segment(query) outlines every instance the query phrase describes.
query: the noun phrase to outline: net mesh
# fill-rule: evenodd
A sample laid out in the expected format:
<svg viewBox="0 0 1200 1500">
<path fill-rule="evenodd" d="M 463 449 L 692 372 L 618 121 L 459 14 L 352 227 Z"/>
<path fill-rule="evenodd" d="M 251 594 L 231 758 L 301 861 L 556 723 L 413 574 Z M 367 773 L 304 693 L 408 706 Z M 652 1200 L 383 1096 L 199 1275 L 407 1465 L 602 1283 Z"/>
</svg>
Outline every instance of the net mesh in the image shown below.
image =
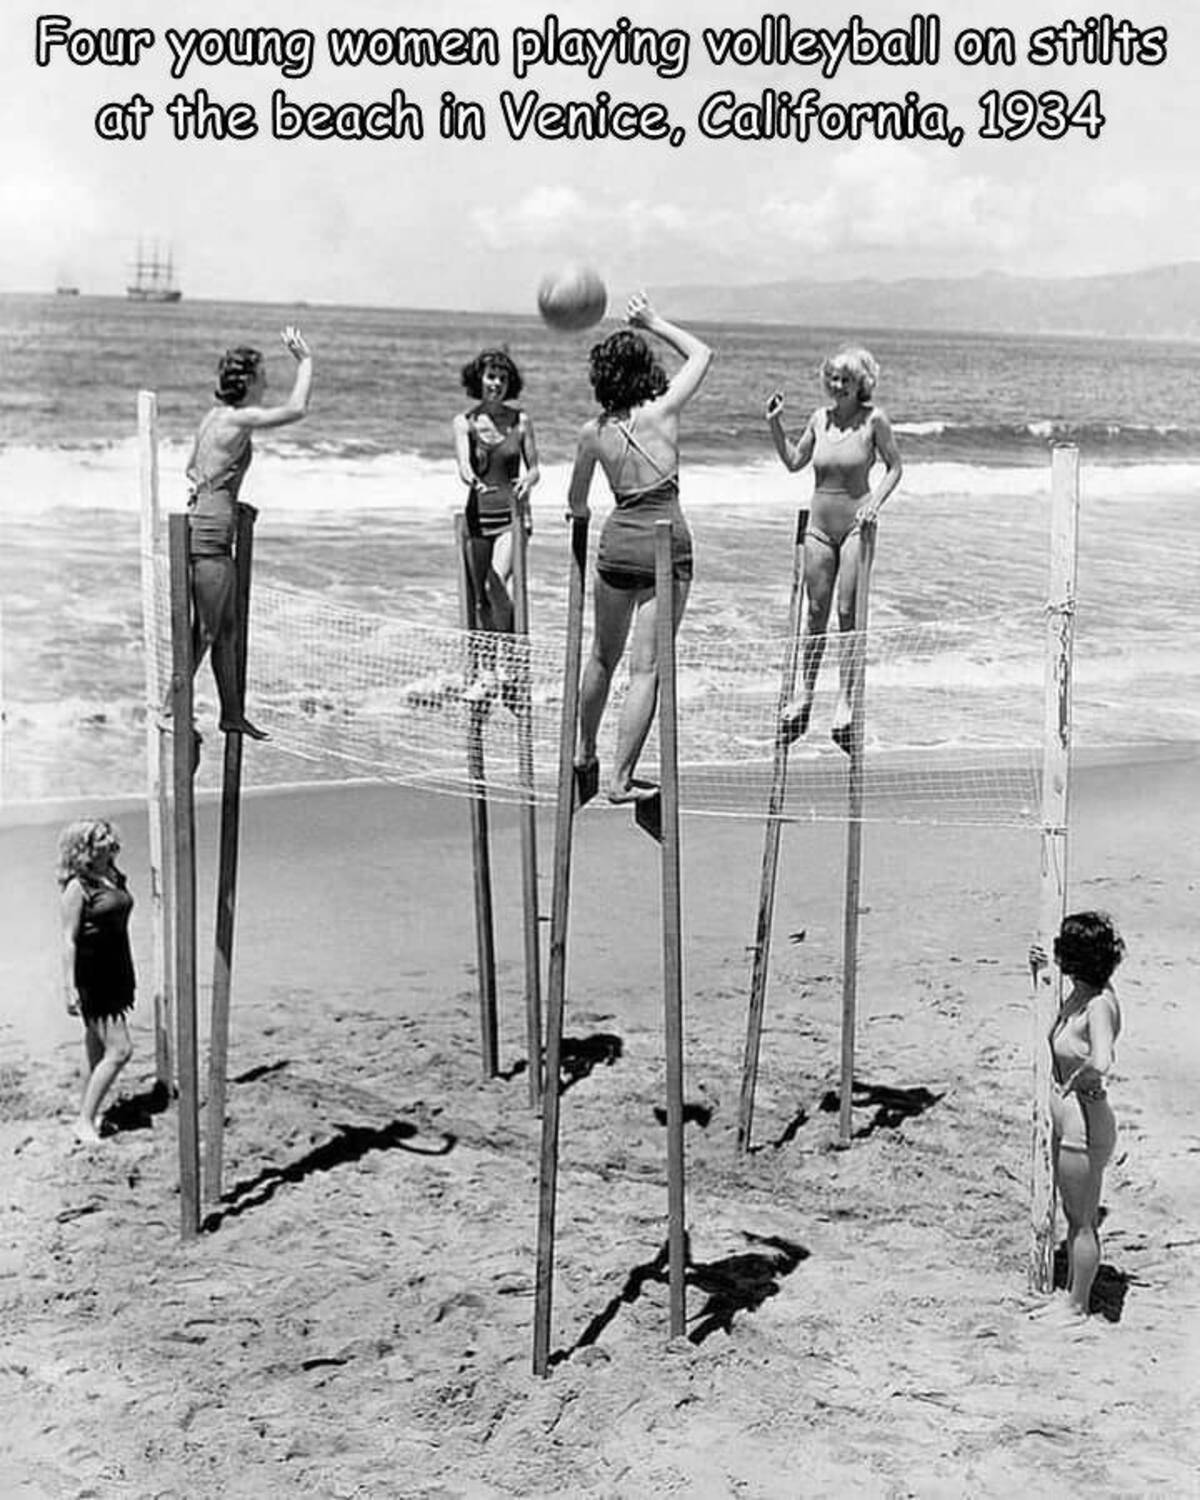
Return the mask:
<svg viewBox="0 0 1200 1500">
<path fill-rule="evenodd" d="M 346 777 L 387 780 L 458 796 L 484 790 L 495 801 L 551 803 L 556 796 L 565 657 L 565 630 L 540 630 L 530 638 L 469 632 L 360 609 L 256 579 L 251 602 L 247 697 L 249 715 L 271 732 L 273 748 L 293 758 L 301 780 L 306 766 L 337 767 Z M 807 733 L 790 745 L 781 818 L 798 821 L 847 818 L 849 757 L 830 739 L 841 651 L 857 651 L 865 659 L 866 701 L 861 814 L 863 820 L 1034 827 L 1039 817 L 1040 665 L 1041 619 L 1006 620 L 1006 632 L 1025 654 L 1024 691 L 1007 693 L 1003 714 L 997 714 L 993 672 L 971 653 L 979 633 L 970 620 L 892 626 L 829 638 Z M 787 628 L 772 636 L 689 633 L 686 617 L 677 644 L 681 811 L 691 814 L 762 818 L 771 795 L 783 682 L 797 653 Z M 166 565 L 155 558 L 159 690 L 165 694 L 171 675 Z M 627 676 L 623 666 L 616 674 L 599 744 L 602 768 L 609 764 Z M 638 774 L 656 776 L 657 737 L 652 731 Z"/>
</svg>

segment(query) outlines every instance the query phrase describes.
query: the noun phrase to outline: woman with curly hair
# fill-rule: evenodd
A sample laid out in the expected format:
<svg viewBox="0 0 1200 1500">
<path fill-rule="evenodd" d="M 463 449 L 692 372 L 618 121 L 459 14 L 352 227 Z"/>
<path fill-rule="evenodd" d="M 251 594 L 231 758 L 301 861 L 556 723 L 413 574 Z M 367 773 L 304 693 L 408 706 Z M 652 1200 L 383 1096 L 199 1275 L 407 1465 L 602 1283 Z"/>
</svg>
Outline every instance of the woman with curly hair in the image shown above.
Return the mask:
<svg viewBox="0 0 1200 1500">
<path fill-rule="evenodd" d="M 1065 917 L 1054 943 L 1054 960 L 1071 984 L 1048 1035 L 1052 1058 L 1051 1121 L 1055 1182 L 1067 1222 L 1067 1321 L 1088 1317 L 1091 1289 L 1100 1264 L 1099 1213 L 1103 1174 L 1115 1148 L 1118 1128 L 1105 1089 L 1122 1023 L 1121 1008 L 1109 981 L 1125 953 L 1125 945 L 1110 916 L 1089 910 Z M 1045 951 L 1035 946 L 1029 955 L 1035 974 L 1046 965 Z"/>
<path fill-rule="evenodd" d="M 133 902 L 125 877 L 114 862 L 120 847 L 117 829 L 104 818 L 75 821 L 63 829 L 59 841 L 58 881 L 61 892 L 63 944 L 63 978 L 68 1014 L 79 1015 L 84 1022 L 87 1075 L 74 1135 L 83 1142 L 99 1141 L 102 1104 L 133 1052 L 126 1017 L 134 1005 L 135 976 L 127 929 Z"/>
<path fill-rule="evenodd" d="M 533 427 L 528 415 L 514 404 L 523 387 L 523 377 L 508 352 L 502 349 L 485 349 L 461 369 L 462 385 L 476 404 L 455 417 L 453 427 L 458 475 L 467 488 L 467 559 L 481 630 L 506 633 L 513 631 L 514 605 L 508 589 L 512 571 L 512 521 L 540 477 Z M 533 530 L 527 510 L 523 518 L 527 535 Z"/>
<path fill-rule="evenodd" d="M 775 390 L 767 401 L 765 414 L 780 461 L 793 473 L 812 463 L 815 482 L 804 546 L 804 579 L 807 598 L 801 696 L 785 708 L 781 729 L 791 740 L 804 734 L 808 726 L 835 588 L 840 629 L 845 632 L 854 630 L 861 527 L 874 524 L 880 509 L 900 481 L 903 466 L 887 414 L 872 399 L 879 372 L 875 358 L 865 349 L 847 348 L 823 361 L 821 377 L 830 404 L 815 409 L 798 440 L 788 439 L 782 424 L 784 393 Z M 854 652 L 843 649 L 840 665 L 840 690 L 830 735 L 839 747 L 850 752 Z M 883 462 L 884 471 L 873 488 L 870 475 L 877 462 Z"/>
<path fill-rule="evenodd" d="M 312 378 L 312 358 L 306 342 L 295 327 L 284 328 L 280 338 L 297 364 L 293 389 L 282 405 L 264 406 L 267 376 L 261 351 L 243 345 L 227 350 L 219 362 L 215 404 L 200 422 L 187 467 L 189 524 L 193 601 L 193 664 L 197 668 L 209 648 L 220 702 L 220 730 L 262 740 L 268 736 L 246 719 L 239 681 L 237 644 L 240 625 L 237 614 L 233 545 L 239 491 L 252 457 L 252 432 L 298 422 L 307 411 Z"/>
<path fill-rule="evenodd" d="M 653 796 L 658 789 L 633 775 L 656 708 L 658 687 L 654 542 L 656 521 L 672 521 L 674 626 L 677 630 L 685 608 L 693 572 L 692 539 L 679 504 L 678 461 L 680 412 L 698 389 L 709 368 L 713 353 L 700 339 L 662 318 L 640 292 L 630 299 L 626 317 L 634 330 L 645 329 L 681 356 L 684 362 L 671 379 L 640 332 L 620 329 L 590 351 L 590 380 L 603 412 L 583 425 L 568 492 L 571 516 L 589 516 L 588 495 L 596 463 L 605 471 L 615 503 L 600 536 L 594 591 L 595 625 L 591 652 L 581 683 L 578 775 L 583 786 L 594 786 L 598 778 L 596 743 L 613 676 L 633 626 L 629 688 L 619 724 L 614 762 L 606 791 L 610 802 L 636 801 Z"/>
</svg>

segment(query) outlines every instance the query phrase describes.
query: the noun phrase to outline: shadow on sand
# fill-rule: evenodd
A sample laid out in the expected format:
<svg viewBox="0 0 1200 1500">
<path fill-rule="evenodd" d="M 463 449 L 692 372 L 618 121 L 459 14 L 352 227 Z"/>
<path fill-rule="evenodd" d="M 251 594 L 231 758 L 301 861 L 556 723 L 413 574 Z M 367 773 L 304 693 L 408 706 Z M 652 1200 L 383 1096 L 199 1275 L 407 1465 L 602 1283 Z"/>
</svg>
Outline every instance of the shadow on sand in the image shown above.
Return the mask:
<svg viewBox="0 0 1200 1500">
<path fill-rule="evenodd" d="M 853 1139 L 867 1138 L 879 1129 L 895 1129 L 910 1119 L 924 1114 L 943 1098 L 944 1094 L 935 1093 L 924 1087 L 900 1088 L 859 1082 L 855 1079 L 852 1089 L 852 1106 L 857 1109 L 874 1108 L 875 1113 L 869 1121 L 852 1131 Z M 822 1113 L 838 1113 L 840 1105 L 840 1096 L 836 1090 L 829 1090 L 822 1097 L 819 1108 Z"/>
</svg>

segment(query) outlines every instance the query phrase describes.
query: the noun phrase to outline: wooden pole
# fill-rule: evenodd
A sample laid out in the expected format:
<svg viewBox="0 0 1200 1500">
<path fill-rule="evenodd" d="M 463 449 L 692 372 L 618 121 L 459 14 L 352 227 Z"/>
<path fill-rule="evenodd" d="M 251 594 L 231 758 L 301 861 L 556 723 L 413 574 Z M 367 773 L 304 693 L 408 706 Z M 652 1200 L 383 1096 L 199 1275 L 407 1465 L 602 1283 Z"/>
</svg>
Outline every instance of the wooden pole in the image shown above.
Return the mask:
<svg viewBox="0 0 1200 1500">
<path fill-rule="evenodd" d="M 1045 676 L 1040 879 L 1037 940 L 1048 954 L 1065 914 L 1067 888 L 1070 766 L 1072 727 L 1072 674 L 1079 507 L 1079 453 L 1074 445 L 1055 445 L 1051 455 L 1051 548 L 1049 590 L 1045 632 Z M 1030 1287 L 1039 1292 L 1052 1291 L 1055 1235 L 1055 1189 L 1050 1112 L 1051 1055 L 1047 1039 L 1061 1000 L 1061 974 L 1053 968 L 1042 985 L 1034 973 L 1032 989 L 1033 1069 L 1034 1096 L 1032 1125 Z"/>
<path fill-rule="evenodd" d="M 169 908 L 165 849 L 170 839 L 167 788 L 169 782 L 168 739 L 163 719 L 164 695 L 159 670 L 157 563 L 160 555 L 160 524 L 156 394 L 141 390 L 137 401 L 140 507 L 140 543 L 145 702 L 146 757 L 152 971 L 156 1082 L 168 1095 L 172 1089 L 170 946 L 167 915 Z"/>
<path fill-rule="evenodd" d="M 750 1145 L 770 954 L 777 870 L 788 775 L 788 758 L 792 737 L 783 730 L 783 714 L 794 693 L 804 615 L 804 545 L 809 511 L 800 508 L 797 515 L 789 608 L 789 634 L 776 705 L 774 763 L 765 830 L 744 1061 L 737 1134 L 737 1151 L 745 1153 Z"/>
<path fill-rule="evenodd" d="M 527 499 L 514 504 L 513 529 L 513 568 L 515 663 L 519 676 L 514 703 L 517 720 L 518 752 L 518 773 L 523 793 L 520 824 L 522 871 L 528 1088 L 530 1108 L 540 1108 L 542 1088 L 542 1039 L 536 790 L 533 757 L 532 683 L 529 638 L 529 617 L 526 520 L 528 513 Z"/>
<path fill-rule="evenodd" d="M 205 1151 L 205 1202 L 211 1207 L 219 1203 L 222 1191 L 224 1123 L 226 1109 L 231 979 L 237 892 L 243 747 L 242 733 L 225 734 L 215 935 Z M 241 502 L 237 507 L 235 540 L 236 606 L 238 626 L 237 659 L 239 701 L 244 715 L 255 509 Z"/>
<path fill-rule="evenodd" d="M 686 1260 L 683 1086 L 681 896 L 679 817 L 678 735 L 671 522 L 655 522 L 657 665 L 659 681 L 659 728 L 662 817 L 661 855 L 668 1165 L 668 1249 L 670 1334 L 674 1338 L 686 1333 Z"/>
<path fill-rule="evenodd" d="M 875 523 L 861 525 L 860 536 L 851 683 L 850 765 L 848 782 L 847 845 L 843 938 L 843 984 L 838 1146 L 849 1147 L 852 1133 L 852 1100 L 855 1046 L 858 955 L 858 925 L 860 902 L 862 843 L 863 769 L 865 732 L 867 641 L 870 581 L 875 541 Z"/>
<path fill-rule="evenodd" d="M 179 1159 L 180 1171 L 181 1231 L 184 1240 L 197 1236 L 200 1224 L 200 1186 L 196 975 L 196 900 L 194 776 L 193 671 L 188 517 L 174 513 L 169 522 L 169 568 L 171 600 L 174 815 L 175 931 Z"/>
<path fill-rule="evenodd" d="M 490 869 L 489 828 L 484 751 L 484 727 L 489 707 L 487 699 L 466 699 L 467 718 L 466 748 L 470 798 L 472 853 L 481 1039 L 481 1060 L 484 1077 L 491 1078 L 498 1074 L 498 1029 L 492 893 Z M 456 516 L 456 537 L 459 559 L 460 622 L 464 631 L 472 633 L 467 645 L 467 677 L 472 680 L 478 671 L 477 610 L 467 556 L 468 539 L 465 516 Z"/>
<path fill-rule="evenodd" d="M 533 1372 L 540 1377 L 548 1373 L 552 1300 L 560 1106 L 560 1085 L 573 825 L 575 806 L 575 772 L 588 536 L 588 518 L 578 517 L 572 521 L 561 730 L 555 826 L 545 1048 L 533 1354 Z"/>
</svg>

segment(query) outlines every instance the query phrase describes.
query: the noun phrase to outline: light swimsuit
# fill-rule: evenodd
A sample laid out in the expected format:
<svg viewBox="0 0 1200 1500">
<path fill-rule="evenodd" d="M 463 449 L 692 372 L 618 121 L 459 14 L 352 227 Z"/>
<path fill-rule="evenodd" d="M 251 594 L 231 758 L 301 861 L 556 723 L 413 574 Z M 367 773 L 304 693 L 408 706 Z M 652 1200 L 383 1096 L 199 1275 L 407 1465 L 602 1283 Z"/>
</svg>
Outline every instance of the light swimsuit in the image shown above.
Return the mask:
<svg viewBox="0 0 1200 1500">
<path fill-rule="evenodd" d="M 1087 1068 L 1068 1094 L 1061 1093 L 1062 1087 L 1091 1056 L 1086 1010 L 1057 1018 L 1049 1034 L 1055 1081 L 1060 1087 L 1051 1094 L 1051 1115 L 1055 1139 L 1059 1149 L 1086 1152 L 1097 1166 L 1102 1166 L 1111 1158 L 1117 1139 L 1116 1122 L 1100 1075 Z"/>
<path fill-rule="evenodd" d="M 869 475 L 877 457 L 870 411 L 857 426 L 845 429 L 831 427 L 828 409 L 819 409 L 809 423 L 814 435 L 812 462 L 815 483 L 807 534 L 838 552 L 844 540 L 857 529 L 856 511 L 869 492 Z"/>
<path fill-rule="evenodd" d="M 691 534 L 680 507 L 677 471 L 668 472 L 635 437 L 633 430 L 635 416 L 626 421 L 611 419 L 626 443 L 617 465 L 617 473 L 631 450 L 636 450 L 660 476 L 651 484 L 635 490 L 623 490 L 613 485 L 614 508 L 602 529 L 597 555 L 597 575 L 612 587 L 628 591 L 652 588 L 655 582 L 655 525 L 662 519 L 672 523 L 672 578 L 689 581 L 693 575 L 693 551 Z"/>
</svg>

